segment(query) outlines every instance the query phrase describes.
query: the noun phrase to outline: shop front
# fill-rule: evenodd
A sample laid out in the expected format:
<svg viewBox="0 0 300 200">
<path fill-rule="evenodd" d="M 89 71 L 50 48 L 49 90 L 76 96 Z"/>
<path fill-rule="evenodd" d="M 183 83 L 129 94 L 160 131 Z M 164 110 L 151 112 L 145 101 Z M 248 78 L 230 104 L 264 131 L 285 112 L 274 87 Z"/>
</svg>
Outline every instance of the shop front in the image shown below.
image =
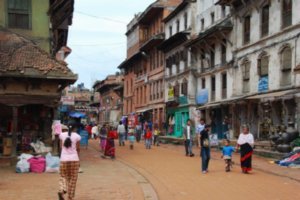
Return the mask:
<svg viewBox="0 0 300 200">
<path fill-rule="evenodd" d="M 167 134 L 171 136 L 178 137 L 182 137 L 183 133 L 183 130 L 186 125 L 186 123 L 189 118 L 189 108 L 187 105 L 186 107 L 172 108 L 168 108 L 167 106 L 167 123 L 168 121 L 167 128 Z"/>
</svg>

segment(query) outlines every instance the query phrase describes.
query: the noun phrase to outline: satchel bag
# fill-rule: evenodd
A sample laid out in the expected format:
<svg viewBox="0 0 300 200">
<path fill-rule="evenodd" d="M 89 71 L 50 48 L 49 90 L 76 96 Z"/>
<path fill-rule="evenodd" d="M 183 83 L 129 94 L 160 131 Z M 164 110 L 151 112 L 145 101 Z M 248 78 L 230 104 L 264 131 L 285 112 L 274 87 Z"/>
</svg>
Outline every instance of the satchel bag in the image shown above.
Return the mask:
<svg viewBox="0 0 300 200">
<path fill-rule="evenodd" d="M 203 142 L 203 147 L 209 147 L 209 140 L 208 139 L 204 139 Z"/>
</svg>

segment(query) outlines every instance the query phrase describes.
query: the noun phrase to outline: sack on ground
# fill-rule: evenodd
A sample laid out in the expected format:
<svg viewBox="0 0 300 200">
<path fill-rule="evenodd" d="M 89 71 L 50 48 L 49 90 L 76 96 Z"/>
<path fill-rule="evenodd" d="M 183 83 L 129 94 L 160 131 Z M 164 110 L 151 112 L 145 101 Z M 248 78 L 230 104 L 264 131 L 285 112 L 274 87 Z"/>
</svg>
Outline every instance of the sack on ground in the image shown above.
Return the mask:
<svg viewBox="0 0 300 200">
<path fill-rule="evenodd" d="M 30 163 L 30 172 L 39 173 L 41 173 L 45 171 L 46 161 L 44 157 L 38 156 L 37 157 L 33 157 L 27 161 Z"/>
<path fill-rule="evenodd" d="M 45 172 L 51 173 L 55 173 L 59 172 L 59 167 L 60 161 L 59 157 L 55 156 L 52 156 L 51 153 L 48 153 L 46 156 L 46 168 Z"/>
<path fill-rule="evenodd" d="M 30 171 L 30 164 L 27 160 L 33 157 L 32 155 L 28 154 L 26 154 L 22 153 L 18 158 L 19 160 L 16 165 L 16 172 L 19 173 L 26 173 Z"/>
</svg>

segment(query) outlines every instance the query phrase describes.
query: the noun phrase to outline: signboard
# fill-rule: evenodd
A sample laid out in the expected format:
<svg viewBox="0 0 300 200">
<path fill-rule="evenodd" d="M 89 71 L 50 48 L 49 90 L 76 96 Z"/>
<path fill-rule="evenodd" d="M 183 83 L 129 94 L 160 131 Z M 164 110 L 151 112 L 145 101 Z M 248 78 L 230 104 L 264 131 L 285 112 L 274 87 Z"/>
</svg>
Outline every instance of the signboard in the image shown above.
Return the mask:
<svg viewBox="0 0 300 200">
<path fill-rule="evenodd" d="M 173 100 L 174 98 L 174 88 L 172 87 L 171 86 L 168 90 L 168 100 Z"/>
<path fill-rule="evenodd" d="M 258 92 L 264 92 L 268 91 L 268 76 L 264 76 L 266 77 L 262 77 L 259 79 L 258 88 Z"/>
<path fill-rule="evenodd" d="M 73 96 L 62 96 L 61 99 L 62 105 L 75 105 L 75 100 Z"/>
<path fill-rule="evenodd" d="M 201 89 L 198 93 L 196 100 L 196 103 L 199 105 L 203 105 L 207 103 L 208 101 L 208 89 Z"/>
</svg>

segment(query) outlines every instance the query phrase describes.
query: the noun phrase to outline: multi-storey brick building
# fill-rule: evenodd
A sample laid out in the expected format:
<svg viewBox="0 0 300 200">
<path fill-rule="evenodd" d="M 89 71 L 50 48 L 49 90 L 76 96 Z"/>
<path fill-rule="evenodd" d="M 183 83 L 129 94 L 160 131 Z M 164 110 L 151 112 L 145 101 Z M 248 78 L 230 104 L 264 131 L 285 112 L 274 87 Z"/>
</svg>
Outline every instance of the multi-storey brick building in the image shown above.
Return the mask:
<svg viewBox="0 0 300 200">
<path fill-rule="evenodd" d="M 133 113 L 140 115 L 140 119 L 154 122 L 161 126 L 165 119 L 164 89 L 164 54 L 157 49 L 157 46 L 164 40 L 164 25 L 162 21 L 181 1 L 179 0 L 158 0 L 149 6 L 144 12 L 137 15 L 134 18 L 128 26 L 127 37 L 127 59 L 118 67 L 124 70 L 125 75 L 124 80 L 124 114 L 129 115 Z"/>
</svg>

